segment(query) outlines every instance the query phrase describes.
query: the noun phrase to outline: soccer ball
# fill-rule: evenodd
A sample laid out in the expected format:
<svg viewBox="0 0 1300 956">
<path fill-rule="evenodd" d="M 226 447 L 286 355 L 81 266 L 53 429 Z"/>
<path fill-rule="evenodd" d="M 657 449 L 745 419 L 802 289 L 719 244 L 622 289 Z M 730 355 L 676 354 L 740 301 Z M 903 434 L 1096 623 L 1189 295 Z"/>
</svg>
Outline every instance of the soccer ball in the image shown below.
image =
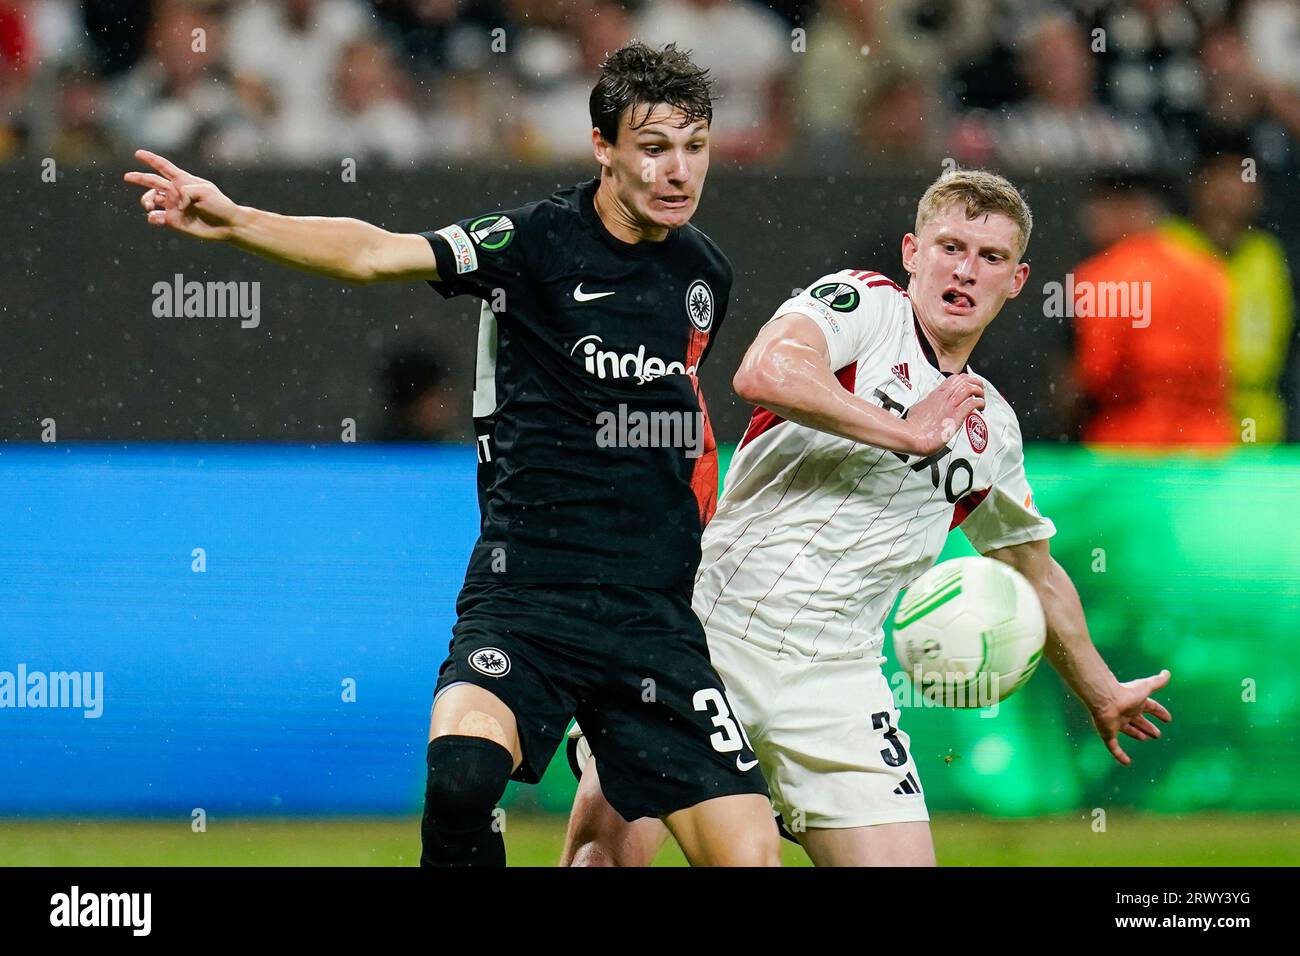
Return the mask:
<svg viewBox="0 0 1300 956">
<path fill-rule="evenodd" d="M 908 589 L 895 616 L 893 639 L 896 660 L 927 699 L 950 707 L 984 707 L 1008 697 L 1031 677 L 1041 659 L 1045 638 L 1045 616 L 1034 589 L 1021 574 L 1004 563 L 984 557 L 966 557 L 942 562 L 925 573 Z"/>
</svg>

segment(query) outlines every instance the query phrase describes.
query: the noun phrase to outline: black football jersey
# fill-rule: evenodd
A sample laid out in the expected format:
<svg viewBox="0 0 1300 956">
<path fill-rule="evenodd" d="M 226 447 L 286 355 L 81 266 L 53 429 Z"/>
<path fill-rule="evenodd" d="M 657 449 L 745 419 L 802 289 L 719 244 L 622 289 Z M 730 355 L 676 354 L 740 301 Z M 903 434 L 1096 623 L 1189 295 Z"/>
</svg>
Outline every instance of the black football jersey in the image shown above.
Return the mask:
<svg viewBox="0 0 1300 956">
<path fill-rule="evenodd" d="M 663 241 L 628 244 L 608 233 L 592 205 L 598 182 L 594 179 L 523 207 L 469 218 L 424 234 L 434 248 L 440 280 L 430 284 L 444 297 L 467 293 L 481 300 L 473 413 L 476 425 L 481 532 L 470 559 L 467 582 L 635 584 L 659 588 L 689 588 L 700 560 L 700 532 L 716 506 L 717 453 L 696 374 L 726 313 L 733 274 L 728 260 L 711 240 L 692 225 L 670 231 Z"/>
</svg>

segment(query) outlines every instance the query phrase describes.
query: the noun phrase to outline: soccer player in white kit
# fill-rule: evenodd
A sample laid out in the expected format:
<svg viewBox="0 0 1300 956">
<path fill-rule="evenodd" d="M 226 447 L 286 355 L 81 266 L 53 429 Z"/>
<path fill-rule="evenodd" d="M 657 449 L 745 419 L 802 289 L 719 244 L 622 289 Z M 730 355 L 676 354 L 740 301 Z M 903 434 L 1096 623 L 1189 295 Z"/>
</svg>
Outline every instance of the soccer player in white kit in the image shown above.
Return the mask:
<svg viewBox="0 0 1300 956">
<path fill-rule="evenodd" d="M 707 632 L 711 656 L 726 685 L 730 709 L 717 707 L 715 748 L 750 741 L 769 785 L 775 808 L 816 865 L 933 865 L 934 855 L 922 787 L 882 664 L 883 622 L 899 592 L 933 565 L 951 528 L 960 527 L 978 552 L 1009 564 L 1027 577 L 1041 600 L 1047 623 L 1046 657 L 1088 708 L 1097 731 L 1117 761 L 1131 763 L 1117 741 L 1119 732 L 1141 741 L 1162 735 L 1147 714 L 1168 722 L 1170 714 L 1149 695 L 1167 683 L 1170 673 L 1119 683 L 1092 645 L 1075 587 L 1047 548 L 1055 526 L 1036 510 L 1024 467 L 1020 429 L 1013 409 L 990 384 L 971 373 L 967 360 L 986 325 L 1023 289 L 1030 268 L 1022 260 L 1032 224 L 1030 211 L 1014 185 L 989 172 L 968 170 L 945 174 L 928 189 L 918 207 L 916 230 L 903 238 L 901 259 L 910 279 L 906 290 L 875 271 L 848 269 L 825 276 L 781 305 L 750 347 L 733 382 L 739 396 L 758 406 L 732 460 L 717 512 L 705 531 L 693 605 Z M 667 835 L 658 820 L 625 821 L 602 800 L 594 761 L 585 762 L 562 862 L 578 865 L 647 865 Z"/>
</svg>

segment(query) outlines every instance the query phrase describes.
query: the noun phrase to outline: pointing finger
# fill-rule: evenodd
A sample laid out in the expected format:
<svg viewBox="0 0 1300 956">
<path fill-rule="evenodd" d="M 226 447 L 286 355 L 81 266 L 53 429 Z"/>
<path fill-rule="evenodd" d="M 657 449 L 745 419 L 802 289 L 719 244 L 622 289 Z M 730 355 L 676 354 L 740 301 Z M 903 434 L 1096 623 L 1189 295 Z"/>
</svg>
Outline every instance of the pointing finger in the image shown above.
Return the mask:
<svg viewBox="0 0 1300 956">
<path fill-rule="evenodd" d="M 156 174 L 137 171 L 128 171 L 123 177 L 125 181 L 131 184 L 167 192 L 175 189 L 174 185 L 167 179 Z"/>
<path fill-rule="evenodd" d="M 134 154 L 136 158 L 144 162 L 163 175 L 172 180 L 183 177 L 187 174 L 173 163 L 165 158 L 148 150 L 138 149 Z"/>
</svg>

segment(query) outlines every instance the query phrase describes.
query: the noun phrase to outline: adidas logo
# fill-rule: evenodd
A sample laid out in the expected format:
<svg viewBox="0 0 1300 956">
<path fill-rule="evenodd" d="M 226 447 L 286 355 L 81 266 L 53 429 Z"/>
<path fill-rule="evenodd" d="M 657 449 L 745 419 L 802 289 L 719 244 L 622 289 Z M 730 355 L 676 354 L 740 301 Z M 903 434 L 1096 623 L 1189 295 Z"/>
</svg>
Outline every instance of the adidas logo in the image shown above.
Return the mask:
<svg viewBox="0 0 1300 956">
<path fill-rule="evenodd" d="M 892 366 L 891 370 L 892 374 L 900 380 L 907 388 L 911 389 L 912 387 L 909 376 L 907 363 L 900 363 Z"/>
<path fill-rule="evenodd" d="M 909 771 L 903 781 L 892 792 L 898 795 L 917 795 L 921 793 L 921 788 L 911 772 Z"/>
</svg>

